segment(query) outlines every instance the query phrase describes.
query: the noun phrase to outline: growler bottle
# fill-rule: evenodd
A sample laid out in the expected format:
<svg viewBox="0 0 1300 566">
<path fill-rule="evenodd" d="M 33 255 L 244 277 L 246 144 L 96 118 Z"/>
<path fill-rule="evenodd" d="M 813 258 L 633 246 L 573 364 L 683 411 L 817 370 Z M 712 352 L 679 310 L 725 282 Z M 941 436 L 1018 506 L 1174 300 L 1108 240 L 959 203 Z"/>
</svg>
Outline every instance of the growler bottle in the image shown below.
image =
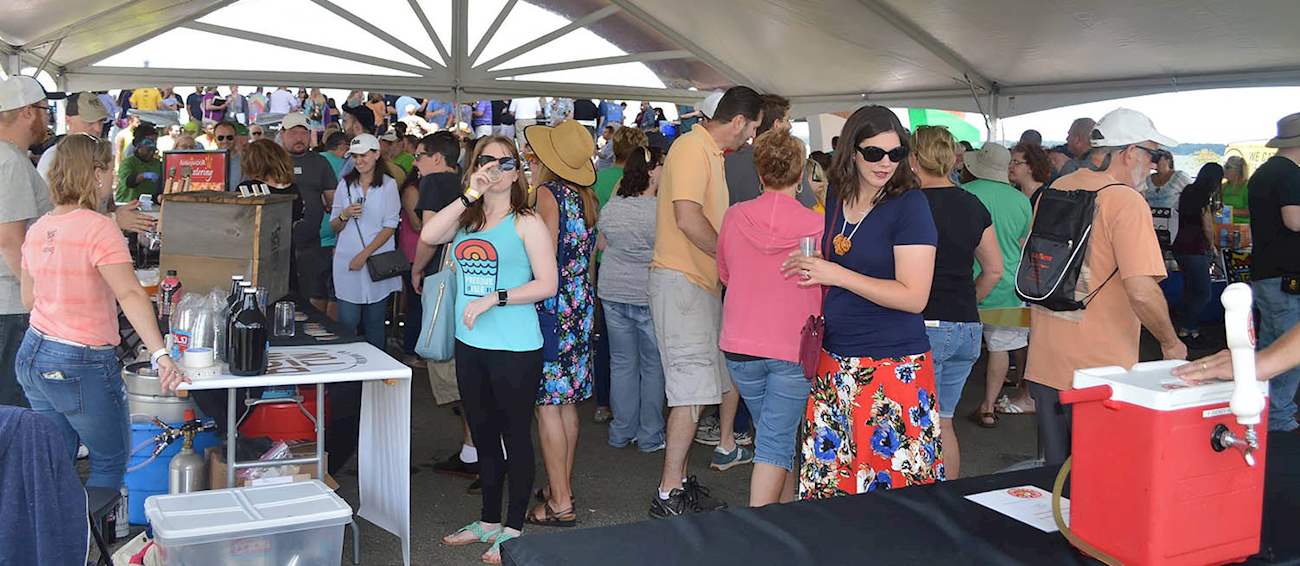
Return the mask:
<svg viewBox="0 0 1300 566">
<path fill-rule="evenodd" d="M 253 376 L 265 374 L 268 363 L 269 327 L 266 317 L 258 305 L 255 289 L 248 288 L 243 291 L 241 306 L 229 325 L 230 356 L 229 363 L 231 375 L 239 376 Z"/>
</svg>

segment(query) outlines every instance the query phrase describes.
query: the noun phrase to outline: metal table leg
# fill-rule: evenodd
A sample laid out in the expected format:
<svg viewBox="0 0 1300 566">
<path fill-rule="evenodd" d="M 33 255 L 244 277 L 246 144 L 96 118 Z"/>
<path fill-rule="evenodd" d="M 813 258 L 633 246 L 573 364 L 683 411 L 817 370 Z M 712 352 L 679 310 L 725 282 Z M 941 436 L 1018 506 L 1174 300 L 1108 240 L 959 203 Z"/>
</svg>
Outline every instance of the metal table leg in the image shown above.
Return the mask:
<svg viewBox="0 0 1300 566">
<path fill-rule="evenodd" d="M 324 456 L 324 446 L 325 424 L 323 419 L 323 415 L 325 410 L 324 383 L 316 383 L 316 420 L 315 424 L 316 430 L 316 449 L 317 471 L 317 479 L 323 480 L 326 472 L 324 468 L 325 463 Z"/>
<path fill-rule="evenodd" d="M 227 487 L 232 488 L 237 487 L 235 483 L 236 459 L 236 431 L 237 427 L 236 404 L 236 388 L 228 388 L 227 411 L 227 453 L 226 457 L 227 467 Z"/>
</svg>

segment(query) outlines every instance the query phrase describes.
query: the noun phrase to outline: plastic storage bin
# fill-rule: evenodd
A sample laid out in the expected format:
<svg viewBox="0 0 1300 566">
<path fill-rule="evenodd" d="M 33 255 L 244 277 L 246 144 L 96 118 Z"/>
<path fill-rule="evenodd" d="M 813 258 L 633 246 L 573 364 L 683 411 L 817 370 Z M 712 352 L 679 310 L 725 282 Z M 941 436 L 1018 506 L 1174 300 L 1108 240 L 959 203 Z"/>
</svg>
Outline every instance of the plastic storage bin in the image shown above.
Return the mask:
<svg viewBox="0 0 1300 566">
<path fill-rule="evenodd" d="M 145 502 L 145 509 L 165 566 L 249 565 L 264 566 L 341 564 L 344 527 L 350 520 L 352 511 L 348 504 L 318 480 L 290 484 L 205 491 L 186 494 L 153 496 Z"/>
</svg>

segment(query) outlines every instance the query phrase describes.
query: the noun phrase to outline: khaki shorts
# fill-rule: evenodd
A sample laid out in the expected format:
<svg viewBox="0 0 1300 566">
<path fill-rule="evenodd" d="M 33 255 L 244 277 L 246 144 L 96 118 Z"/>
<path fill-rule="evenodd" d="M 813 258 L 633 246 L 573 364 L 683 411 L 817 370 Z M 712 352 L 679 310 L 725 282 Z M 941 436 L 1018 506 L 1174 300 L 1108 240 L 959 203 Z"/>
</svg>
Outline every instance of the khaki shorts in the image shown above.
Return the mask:
<svg viewBox="0 0 1300 566">
<path fill-rule="evenodd" d="M 458 401 L 460 397 L 456 375 L 454 359 L 446 362 L 427 361 L 427 369 L 430 385 L 437 405 L 444 405 Z"/>
<path fill-rule="evenodd" d="M 1013 351 L 1027 346 L 1030 328 L 990 326 L 986 325 L 983 334 L 988 350 L 992 352 L 1004 352 Z"/>
<path fill-rule="evenodd" d="M 725 359 L 718 346 L 722 315 L 722 304 L 720 298 L 692 283 L 680 272 L 656 268 L 651 270 L 648 290 L 651 313 L 664 370 L 667 403 L 669 407 L 719 404 L 723 393 L 731 390 L 731 380 L 726 368 Z"/>
</svg>

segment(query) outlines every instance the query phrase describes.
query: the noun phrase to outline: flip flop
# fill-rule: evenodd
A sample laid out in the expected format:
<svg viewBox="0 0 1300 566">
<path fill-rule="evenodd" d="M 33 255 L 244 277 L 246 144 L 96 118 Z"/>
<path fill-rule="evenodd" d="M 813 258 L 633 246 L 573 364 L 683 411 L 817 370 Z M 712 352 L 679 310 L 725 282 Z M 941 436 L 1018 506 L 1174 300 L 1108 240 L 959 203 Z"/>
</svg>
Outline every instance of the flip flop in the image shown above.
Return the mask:
<svg viewBox="0 0 1300 566">
<path fill-rule="evenodd" d="M 549 502 L 545 502 L 530 510 L 524 519 L 526 523 L 540 526 L 559 527 L 574 527 L 578 522 L 576 515 L 573 508 L 557 512 L 550 507 Z M 544 514 L 541 519 L 536 518 L 536 509 L 539 507 L 543 509 Z"/>
<path fill-rule="evenodd" d="M 970 415 L 970 419 L 980 427 L 988 429 L 996 428 L 1000 419 L 998 415 L 994 412 L 984 412 L 978 410 Z"/>
<path fill-rule="evenodd" d="M 450 535 L 443 537 L 441 541 L 443 545 L 450 546 L 462 546 L 472 544 L 476 542 L 483 543 L 492 542 L 502 536 L 503 529 L 501 528 L 490 530 L 485 529 L 480 521 L 476 521 L 463 527 Z M 468 532 L 477 536 L 478 540 L 469 540 L 458 542 L 450 542 L 448 539 L 464 532 Z"/>
</svg>

